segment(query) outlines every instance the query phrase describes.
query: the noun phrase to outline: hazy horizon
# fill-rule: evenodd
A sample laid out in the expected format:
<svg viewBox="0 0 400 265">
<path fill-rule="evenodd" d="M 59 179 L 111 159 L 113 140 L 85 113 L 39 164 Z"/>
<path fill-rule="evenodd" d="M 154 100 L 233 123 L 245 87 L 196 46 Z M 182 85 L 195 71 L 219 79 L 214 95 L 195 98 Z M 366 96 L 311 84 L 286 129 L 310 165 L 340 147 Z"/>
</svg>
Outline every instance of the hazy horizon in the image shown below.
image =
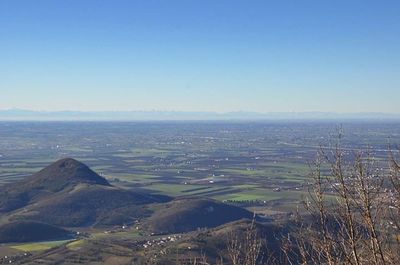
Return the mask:
<svg viewBox="0 0 400 265">
<path fill-rule="evenodd" d="M 369 120 L 374 121 L 381 120 L 396 121 L 400 120 L 400 114 L 396 113 L 375 113 L 371 112 L 355 113 L 316 112 L 255 112 L 237 111 L 233 112 L 179 111 L 159 111 L 155 110 L 151 111 L 53 111 L 37 111 L 18 109 L 11 109 L 7 110 L 0 110 L 0 121 L 114 121 L 193 121 L 253 121 L 306 120 L 332 121 L 361 120 Z"/>
</svg>

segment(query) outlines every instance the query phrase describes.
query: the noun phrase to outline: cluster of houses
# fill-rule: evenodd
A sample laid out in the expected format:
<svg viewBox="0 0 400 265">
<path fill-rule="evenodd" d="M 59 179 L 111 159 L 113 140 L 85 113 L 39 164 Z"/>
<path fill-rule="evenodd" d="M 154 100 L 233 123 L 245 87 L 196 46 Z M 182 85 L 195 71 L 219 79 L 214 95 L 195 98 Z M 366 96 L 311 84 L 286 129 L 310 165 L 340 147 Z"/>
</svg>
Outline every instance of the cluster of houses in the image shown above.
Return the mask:
<svg viewBox="0 0 400 265">
<path fill-rule="evenodd" d="M 104 234 L 111 234 L 119 232 L 123 232 L 130 228 L 128 225 L 124 225 L 120 226 L 117 226 L 112 229 L 104 231 Z M 137 226 L 134 228 L 137 230 L 139 230 L 139 227 Z"/>
<path fill-rule="evenodd" d="M 9 264 L 17 262 L 24 258 L 25 258 L 32 255 L 31 253 L 24 253 L 20 254 L 17 254 L 12 256 L 8 256 L 0 257 L 0 264 Z"/>
<path fill-rule="evenodd" d="M 146 249 L 149 248 L 156 246 L 162 246 L 166 244 L 171 242 L 175 242 L 177 240 L 181 238 L 181 235 L 171 235 L 173 236 L 169 236 L 155 239 L 146 241 L 142 246 Z"/>
</svg>

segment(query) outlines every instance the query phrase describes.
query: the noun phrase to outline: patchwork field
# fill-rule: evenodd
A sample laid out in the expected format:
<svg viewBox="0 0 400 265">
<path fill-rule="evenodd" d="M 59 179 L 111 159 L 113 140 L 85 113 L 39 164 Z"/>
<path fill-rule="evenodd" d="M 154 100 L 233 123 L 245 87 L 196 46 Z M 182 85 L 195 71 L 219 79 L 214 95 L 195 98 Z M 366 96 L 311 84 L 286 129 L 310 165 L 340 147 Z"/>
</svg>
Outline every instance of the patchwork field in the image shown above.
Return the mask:
<svg viewBox="0 0 400 265">
<path fill-rule="evenodd" d="M 204 196 L 224 201 L 269 201 L 282 200 L 290 204 L 299 200 L 306 190 L 306 185 L 311 169 L 307 164 L 313 161 L 320 146 L 328 148 L 339 125 L 335 123 L 319 122 L 256 122 L 250 123 L 220 122 L 171 122 L 167 123 L 147 122 L 126 123 L 94 122 L 47 122 L 0 122 L 0 185 L 17 181 L 62 157 L 73 157 L 87 164 L 118 187 L 144 189 L 172 196 Z M 400 123 L 382 123 L 348 122 L 341 125 L 345 135 L 343 143 L 348 150 L 373 147 L 377 157 L 385 157 L 388 141 L 395 143 L 399 140 Z"/>
<path fill-rule="evenodd" d="M 159 251 L 159 247 L 170 239 L 169 245 L 174 245 L 175 240 L 191 240 L 193 233 L 158 235 L 150 229 L 168 229 L 182 227 L 181 218 L 175 218 L 176 213 L 183 217 L 193 216 L 186 222 L 190 224 L 199 219 L 196 214 L 203 212 L 201 200 L 211 198 L 218 201 L 211 207 L 228 207 L 245 208 L 250 216 L 254 211 L 261 222 L 281 221 L 291 216 L 302 203 L 303 198 L 308 195 L 311 165 L 321 147 L 326 151 L 331 151 L 332 142 L 337 141 L 333 136 L 339 125 L 334 123 L 291 122 L 224 123 L 210 122 L 143 123 L 70 122 L 0 122 L 0 186 L 17 182 L 63 157 L 72 157 L 86 164 L 116 187 L 153 196 L 161 194 L 177 198 L 176 203 L 148 205 L 148 211 L 156 213 L 149 218 L 143 211 L 143 216 L 126 226 L 120 224 L 107 227 L 81 227 L 75 239 L 25 243 L 9 243 L 0 245 L 0 259 L 6 262 L 30 259 L 30 255 L 49 264 L 65 259 L 72 263 L 88 263 L 103 260 L 111 264 L 128 260 L 132 255 L 145 256 L 148 251 L 144 246 L 153 241 L 152 251 Z M 400 143 L 400 123 L 376 123 L 354 122 L 341 124 L 345 136 L 342 143 L 345 151 L 351 156 L 353 150 L 372 149 L 377 160 L 387 158 L 387 143 Z M 161 227 L 166 218 L 175 226 Z M 130 212 L 122 211 L 120 215 L 113 215 L 118 219 Z M 180 206 L 180 201 L 189 203 L 184 207 Z M 200 200 L 192 204 L 193 209 L 189 208 L 192 200 Z M 1 218 L 1 222 L 8 222 L 8 218 Z M 99 248 L 103 250 L 102 254 L 97 253 Z M 208 222 L 214 218 L 205 218 Z M 382 164 L 382 170 L 387 166 Z M 174 214 L 169 214 L 171 208 Z"/>
</svg>

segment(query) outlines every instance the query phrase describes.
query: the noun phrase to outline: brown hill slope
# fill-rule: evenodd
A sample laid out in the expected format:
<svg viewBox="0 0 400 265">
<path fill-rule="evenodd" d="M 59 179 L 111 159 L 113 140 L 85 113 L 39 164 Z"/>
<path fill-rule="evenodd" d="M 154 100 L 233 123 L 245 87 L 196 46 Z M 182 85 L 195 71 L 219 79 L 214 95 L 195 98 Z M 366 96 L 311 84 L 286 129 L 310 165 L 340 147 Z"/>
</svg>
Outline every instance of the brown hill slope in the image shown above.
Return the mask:
<svg viewBox="0 0 400 265">
<path fill-rule="evenodd" d="M 25 242 L 47 240 L 65 239 L 71 237 L 71 232 L 54 226 L 42 223 L 37 222 L 25 221 L 19 221 L 10 223 L 0 226 L 0 243 L 17 242 Z"/>
<path fill-rule="evenodd" d="M 155 212 L 148 220 L 146 224 L 149 230 L 158 233 L 176 233 L 192 231 L 199 228 L 214 227 L 233 221 L 245 218 L 251 219 L 254 214 L 242 208 L 225 204 L 214 200 L 194 198 L 190 199 L 185 199 L 175 200 L 164 205 L 163 208 Z"/>
<path fill-rule="evenodd" d="M 71 158 L 67 158 L 58 161 L 21 181 L 0 188 L 0 213 L 4 216 L 3 220 L 32 220 L 58 226 L 69 227 L 101 225 L 119 225 L 131 222 L 138 218 L 142 218 L 149 215 L 149 211 L 145 209 L 145 205 L 157 202 L 165 202 L 171 199 L 166 196 L 145 193 L 141 191 L 124 190 L 110 185 L 107 180 L 97 174 L 85 165 Z"/>
<path fill-rule="evenodd" d="M 0 188 L 0 212 L 8 212 L 25 206 L 30 203 L 41 199 L 42 198 L 69 188 L 72 188 L 76 185 L 86 183 L 84 184 L 89 184 L 106 186 L 110 186 L 107 180 L 97 174 L 84 164 L 71 158 L 66 158 L 57 161 L 36 173 L 16 183 L 12 183 Z"/>
</svg>

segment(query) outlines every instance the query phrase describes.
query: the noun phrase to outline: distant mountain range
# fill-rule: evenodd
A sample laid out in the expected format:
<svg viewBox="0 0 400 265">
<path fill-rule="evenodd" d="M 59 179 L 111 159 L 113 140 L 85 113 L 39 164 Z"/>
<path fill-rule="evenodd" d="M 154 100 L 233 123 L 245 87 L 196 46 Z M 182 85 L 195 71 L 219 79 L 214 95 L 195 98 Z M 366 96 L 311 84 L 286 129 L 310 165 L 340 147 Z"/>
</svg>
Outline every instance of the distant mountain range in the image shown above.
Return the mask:
<svg viewBox="0 0 400 265">
<path fill-rule="evenodd" d="M 191 112 L 169 111 L 94 111 L 90 112 L 82 111 L 37 111 L 18 109 L 10 109 L 8 110 L 0 110 L 0 120 L 7 121 L 17 120 L 22 121 L 32 121 L 36 120 L 45 121 L 86 121 L 90 120 L 99 121 L 151 121 L 164 120 L 168 121 L 181 120 L 268 120 L 348 120 L 352 119 L 363 120 L 400 120 L 400 113 L 368 113 L 364 112 L 360 113 L 345 113 L 323 112 L 269 112 L 265 113 L 255 112 L 246 112 L 244 111 L 220 113 L 216 112 Z"/>
</svg>

